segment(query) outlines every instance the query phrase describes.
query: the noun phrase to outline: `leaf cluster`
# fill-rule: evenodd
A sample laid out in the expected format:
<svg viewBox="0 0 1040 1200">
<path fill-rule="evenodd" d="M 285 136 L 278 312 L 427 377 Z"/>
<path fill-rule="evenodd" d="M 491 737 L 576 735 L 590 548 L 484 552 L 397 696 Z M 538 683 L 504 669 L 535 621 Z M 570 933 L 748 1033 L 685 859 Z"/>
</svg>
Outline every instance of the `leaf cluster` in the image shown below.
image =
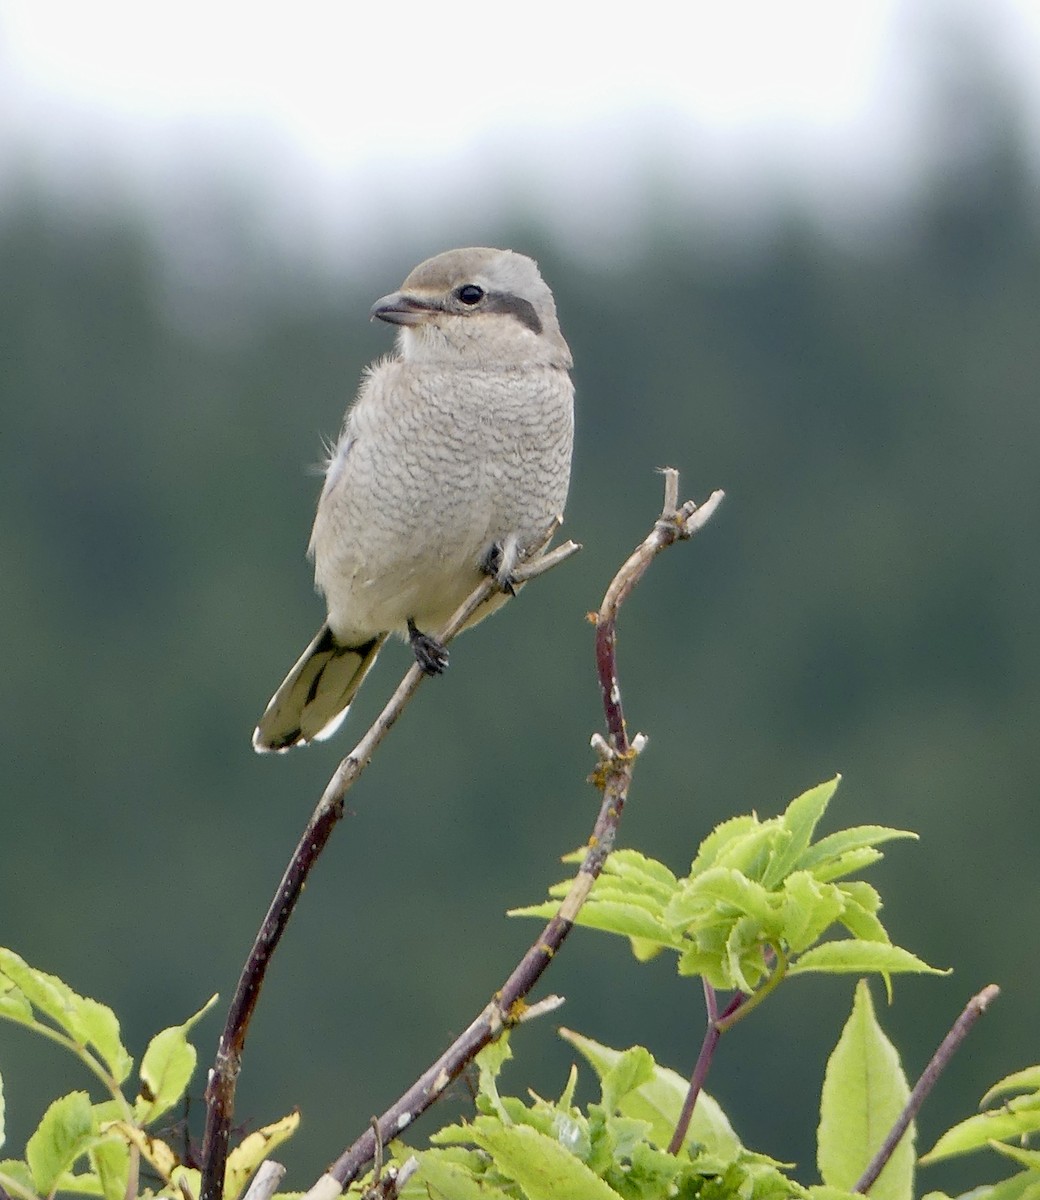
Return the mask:
<svg viewBox="0 0 1040 1200">
<path fill-rule="evenodd" d="M 562 1094 L 555 1101 L 532 1096 L 529 1102 L 499 1093 L 496 1079 L 509 1054 L 505 1037 L 478 1057 L 480 1076 L 474 1119 L 446 1127 L 431 1137 L 434 1148 L 417 1154 L 421 1166 L 402 1192 L 404 1200 L 429 1200 L 430 1196 L 466 1200 L 653 1200 L 672 1196 L 684 1200 L 784 1200 L 815 1195 L 787 1177 L 778 1161 L 745 1149 L 716 1102 L 702 1093 L 683 1150 L 675 1156 L 665 1150 L 682 1106 L 687 1084 L 678 1074 L 657 1064 L 647 1049 L 637 1047 L 621 1052 L 565 1030 L 564 1035 L 593 1068 L 599 1078 L 600 1098 L 583 1109 L 576 1105 L 577 1067 L 573 1067 Z M 403 1158 L 413 1153 L 399 1146 L 394 1149 Z"/>
<path fill-rule="evenodd" d="M 199 1194 L 199 1173 L 161 1134 L 160 1122 L 182 1103 L 197 1062 L 197 1050 L 186 1038 L 192 1027 L 215 1002 L 216 996 L 184 1023 L 161 1030 L 148 1044 L 137 1072 L 136 1090 L 124 1090 L 134 1071 L 134 1060 L 123 1044 L 118 1020 L 110 1007 L 75 992 L 60 979 L 35 968 L 11 950 L 0 948 L 0 1016 L 60 1045 L 80 1061 L 101 1085 L 105 1098 L 95 1102 L 86 1090 L 74 1090 L 51 1103 L 26 1144 L 24 1158 L 0 1160 L 0 1187 L 15 1200 L 48 1200 L 61 1192 L 119 1200 L 137 1194 L 181 1199 Z M 266 1155 L 294 1132 L 300 1118 L 294 1114 L 247 1136 L 229 1156 L 226 1195 L 234 1200 Z M 142 1165 L 154 1178 L 152 1187 L 137 1189 Z M 0 1146 L 4 1141 L 2 1096 L 0 1096 Z"/>
<path fill-rule="evenodd" d="M 577 918 L 578 924 L 627 937 L 637 958 L 643 961 L 665 950 L 675 952 L 680 975 L 701 977 L 714 988 L 739 991 L 749 996 L 776 985 L 786 975 L 810 973 L 879 973 L 886 979 L 898 972 L 941 973 L 910 952 L 893 944 L 878 916 L 882 902 L 874 886 L 851 877 L 884 857 L 878 847 L 887 841 L 917 837 L 910 832 L 873 825 L 855 827 L 811 840 L 840 781 L 837 777 L 796 797 L 781 815 L 764 821 L 753 813 L 723 822 L 702 842 L 686 876 L 678 878 L 666 865 L 630 849 L 613 852 Z M 512 915 L 549 917 L 569 885 L 563 882 L 550 889 L 551 901 L 513 910 Z"/>
</svg>

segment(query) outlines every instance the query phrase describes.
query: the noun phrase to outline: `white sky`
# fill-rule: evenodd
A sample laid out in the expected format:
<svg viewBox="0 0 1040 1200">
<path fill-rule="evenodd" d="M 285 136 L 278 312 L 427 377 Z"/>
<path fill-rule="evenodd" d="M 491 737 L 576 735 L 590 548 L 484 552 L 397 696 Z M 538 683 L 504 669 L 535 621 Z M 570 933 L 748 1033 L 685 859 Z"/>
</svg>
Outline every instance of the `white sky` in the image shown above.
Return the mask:
<svg viewBox="0 0 1040 1200">
<path fill-rule="evenodd" d="M 298 0 L 276 4 L 239 0 L 0 0 L 0 168 L 13 151 L 43 173 L 89 174 L 99 163 L 161 189 L 191 161 L 201 173 L 239 172 L 286 203 L 339 212 L 400 203 L 404 211 L 473 206 L 507 202 L 511 186 L 528 187 L 536 204 L 587 212 L 597 198 L 621 203 L 662 160 L 682 185 L 724 192 L 737 181 L 778 175 L 849 197 L 894 185 L 918 151 L 912 119 L 922 87 L 921 54 L 930 52 L 937 16 L 968 14 L 1040 112 L 1040 0 L 642 0 L 612 9 L 602 2 L 398 0 Z"/>
</svg>

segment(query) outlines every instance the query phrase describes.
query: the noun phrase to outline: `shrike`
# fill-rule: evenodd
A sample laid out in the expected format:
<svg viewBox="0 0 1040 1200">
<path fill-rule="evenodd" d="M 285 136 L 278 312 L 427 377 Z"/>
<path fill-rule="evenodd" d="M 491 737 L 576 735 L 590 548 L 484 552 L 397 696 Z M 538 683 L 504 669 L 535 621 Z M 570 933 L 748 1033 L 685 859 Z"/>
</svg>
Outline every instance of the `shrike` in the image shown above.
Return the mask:
<svg viewBox="0 0 1040 1200">
<path fill-rule="evenodd" d="M 469 248 L 445 252 L 415 267 L 398 291 L 375 302 L 371 315 L 399 327 L 395 354 L 370 365 L 329 460 L 309 545 L 317 586 L 327 602 L 327 620 L 271 700 L 252 737 L 256 751 L 280 751 L 334 734 L 389 633 L 406 636 L 423 671 L 439 674 L 447 664 L 447 652 L 434 638 L 485 573 L 495 573 L 503 587 L 469 622 L 473 625 L 507 600 L 510 574 L 522 557 L 538 550 L 563 510 L 569 485 L 573 434 L 572 356 L 559 328 L 553 296 L 532 259 L 508 250 Z"/>
</svg>

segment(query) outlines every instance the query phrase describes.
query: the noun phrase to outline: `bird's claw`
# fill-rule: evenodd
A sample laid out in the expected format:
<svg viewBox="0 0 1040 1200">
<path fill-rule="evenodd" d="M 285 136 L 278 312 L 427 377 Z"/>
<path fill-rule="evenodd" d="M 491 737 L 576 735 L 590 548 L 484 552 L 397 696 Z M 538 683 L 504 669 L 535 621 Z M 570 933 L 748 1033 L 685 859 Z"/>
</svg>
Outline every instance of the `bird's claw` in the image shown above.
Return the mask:
<svg viewBox="0 0 1040 1200">
<path fill-rule="evenodd" d="M 409 619 L 407 623 L 410 644 L 417 663 L 425 675 L 439 675 L 449 666 L 449 655 L 445 646 L 435 638 L 418 630 L 413 620 Z"/>
<path fill-rule="evenodd" d="M 494 577 L 500 590 L 508 596 L 516 596 L 517 586 L 513 573 L 519 557 L 514 543 L 509 551 L 503 549 L 502 543 L 496 541 L 489 548 L 481 564 L 482 569 L 486 575 Z"/>
</svg>

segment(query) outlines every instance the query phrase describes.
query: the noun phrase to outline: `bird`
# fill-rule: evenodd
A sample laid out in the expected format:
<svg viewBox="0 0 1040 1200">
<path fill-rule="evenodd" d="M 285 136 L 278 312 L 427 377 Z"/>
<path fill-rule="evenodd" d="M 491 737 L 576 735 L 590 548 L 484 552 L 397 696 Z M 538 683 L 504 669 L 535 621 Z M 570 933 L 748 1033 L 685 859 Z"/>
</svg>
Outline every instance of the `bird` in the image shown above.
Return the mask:
<svg viewBox="0 0 1040 1200">
<path fill-rule="evenodd" d="M 494 574 L 500 586 L 466 624 L 472 626 L 503 604 L 514 591 L 512 573 L 523 559 L 540 552 L 561 520 L 570 482 L 574 421 L 572 355 L 560 329 L 554 297 L 533 259 L 512 250 L 473 247 L 445 251 L 415 266 L 398 291 L 376 300 L 369 316 L 397 327 L 395 352 L 369 365 L 328 458 L 308 549 L 328 612 L 325 622 L 269 702 L 252 735 L 256 752 L 282 752 L 335 734 L 386 639 L 393 634 L 405 637 L 425 674 L 440 674 L 448 664 L 447 651 L 435 636 L 485 575 Z"/>
</svg>

